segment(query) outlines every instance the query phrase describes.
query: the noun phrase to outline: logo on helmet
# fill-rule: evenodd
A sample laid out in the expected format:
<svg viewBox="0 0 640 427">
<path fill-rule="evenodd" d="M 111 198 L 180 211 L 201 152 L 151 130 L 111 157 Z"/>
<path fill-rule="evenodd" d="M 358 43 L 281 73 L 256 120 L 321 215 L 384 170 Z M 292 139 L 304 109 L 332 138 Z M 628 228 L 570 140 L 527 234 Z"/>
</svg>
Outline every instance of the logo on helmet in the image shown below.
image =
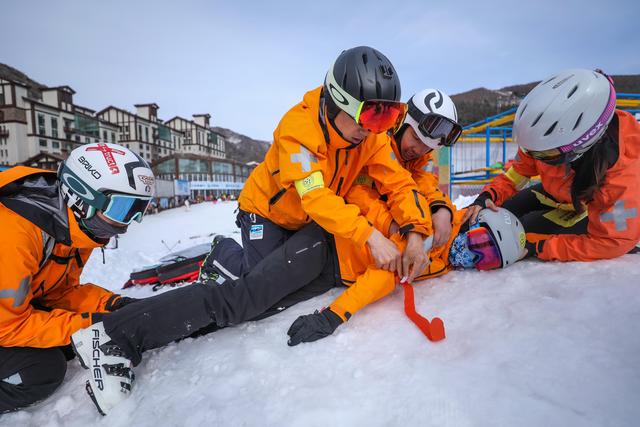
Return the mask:
<svg viewBox="0 0 640 427">
<path fill-rule="evenodd" d="M 145 185 L 147 186 L 151 186 L 153 185 L 155 180 L 153 176 L 138 175 L 138 179 Z"/>
<path fill-rule="evenodd" d="M 74 192 L 80 197 L 85 198 L 89 200 L 94 200 L 94 196 L 90 189 L 87 188 L 84 184 L 68 173 L 63 173 L 62 178 L 63 182 L 65 182 L 73 192 Z"/>
<path fill-rule="evenodd" d="M 341 93 L 339 89 L 334 86 L 333 84 L 329 83 L 329 87 L 332 96 L 335 101 L 338 102 L 343 105 L 349 105 L 349 103 L 345 96 Z"/>
<path fill-rule="evenodd" d="M 101 177 L 101 173 L 97 170 L 82 156 L 81 156 L 77 159 L 91 175 L 96 179 L 100 179 Z"/>
<path fill-rule="evenodd" d="M 124 151 L 112 148 L 102 143 L 97 145 L 97 147 L 90 147 L 86 148 L 86 151 L 99 151 L 103 154 L 106 163 L 108 167 L 112 174 L 119 174 L 119 169 L 117 163 L 112 153 L 123 155 L 127 154 Z"/>
</svg>

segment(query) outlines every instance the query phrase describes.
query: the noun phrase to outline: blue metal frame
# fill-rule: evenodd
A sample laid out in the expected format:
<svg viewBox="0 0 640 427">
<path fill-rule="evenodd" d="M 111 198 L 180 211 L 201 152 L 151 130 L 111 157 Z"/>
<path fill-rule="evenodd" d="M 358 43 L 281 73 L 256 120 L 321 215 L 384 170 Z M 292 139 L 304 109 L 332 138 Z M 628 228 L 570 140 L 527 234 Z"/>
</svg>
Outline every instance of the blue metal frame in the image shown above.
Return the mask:
<svg viewBox="0 0 640 427">
<path fill-rule="evenodd" d="M 485 137 L 485 167 L 490 168 L 491 137 L 502 137 L 502 163 L 506 164 L 506 148 L 507 138 L 512 137 L 512 126 L 497 126 L 495 127 L 487 126 L 483 133 L 471 134 L 464 135 L 464 137 L 473 137 L 477 138 L 481 137 Z M 450 148 L 449 159 L 449 171 L 450 175 L 449 184 L 449 194 L 451 194 L 453 185 L 459 182 L 489 179 L 498 175 L 488 170 L 483 173 L 464 176 L 465 177 L 456 177 L 453 175 L 454 171 L 453 164 L 455 145 Z M 483 125 L 500 118 L 514 113 L 518 110 L 516 106 L 503 112 L 486 118 L 463 127 L 464 130 Z M 640 99 L 640 94 L 628 93 L 617 93 L 617 99 Z M 633 114 L 640 114 L 640 109 L 626 109 L 622 108 L 623 110 Z"/>
</svg>

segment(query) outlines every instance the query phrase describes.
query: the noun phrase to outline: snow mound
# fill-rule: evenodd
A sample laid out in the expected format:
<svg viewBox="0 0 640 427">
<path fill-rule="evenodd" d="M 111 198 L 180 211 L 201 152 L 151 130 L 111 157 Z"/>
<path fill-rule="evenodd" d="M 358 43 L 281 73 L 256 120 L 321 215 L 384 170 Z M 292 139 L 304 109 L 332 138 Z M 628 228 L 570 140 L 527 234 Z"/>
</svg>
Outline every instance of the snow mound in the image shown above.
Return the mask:
<svg viewBox="0 0 640 427">
<path fill-rule="evenodd" d="M 440 316 L 445 322 L 447 339 L 431 344 L 404 315 L 401 291 L 363 310 L 326 339 L 292 348 L 286 346 L 286 331 L 296 317 L 328 305 L 341 289 L 298 305 L 272 318 L 222 330 L 198 339 L 188 339 L 148 353 L 136 370 L 137 382 L 131 397 L 106 417 L 100 417 L 84 391 L 85 372 L 75 360 L 69 363 L 65 381 L 52 397 L 35 406 L 0 418 L 2 426 L 153 426 L 401 426 L 632 426 L 640 417 L 640 336 L 635 329 L 640 320 L 640 256 L 628 255 L 615 260 L 586 263 L 544 263 L 529 259 L 504 270 L 487 272 L 459 271 L 415 286 L 417 311 L 428 317 Z M 235 202 L 193 205 L 189 212 L 177 209 L 150 216 L 120 239 L 118 249 L 105 251 L 106 264 L 97 250 L 86 267 L 82 279 L 118 291 L 133 269 L 153 262 L 169 252 L 209 240 L 211 232 L 240 237 L 234 224 Z M 135 287 L 122 293 L 139 298 L 155 294 L 150 287 Z"/>
</svg>

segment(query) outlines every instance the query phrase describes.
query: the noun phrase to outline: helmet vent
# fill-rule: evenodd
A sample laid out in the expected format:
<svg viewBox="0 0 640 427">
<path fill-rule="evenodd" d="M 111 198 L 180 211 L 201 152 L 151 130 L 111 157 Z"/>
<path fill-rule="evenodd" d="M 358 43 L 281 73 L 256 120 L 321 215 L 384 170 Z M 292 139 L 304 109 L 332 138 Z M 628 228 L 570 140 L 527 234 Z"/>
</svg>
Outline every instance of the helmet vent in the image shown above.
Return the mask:
<svg viewBox="0 0 640 427">
<path fill-rule="evenodd" d="M 525 104 L 520 112 L 519 117 L 523 117 L 521 116 L 523 115 L 525 111 L 528 106 L 528 104 Z"/>
<path fill-rule="evenodd" d="M 558 123 L 557 121 L 555 122 L 554 122 L 544 134 L 544 136 L 547 136 L 551 134 L 555 128 Z"/>
<path fill-rule="evenodd" d="M 568 94 L 567 97 L 568 100 L 577 90 L 578 88 L 578 85 L 575 85 Z"/>
<path fill-rule="evenodd" d="M 572 130 L 574 130 L 578 127 L 580 123 L 584 113 L 581 113 L 578 117 Z"/>
<path fill-rule="evenodd" d="M 536 118 L 532 124 L 531 123 L 531 127 L 534 127 L 538 122 L 541 118 L 543 114 L 544 113 L 540 113 Z"/>
<path fill-rule="evenodd" d="M 501 235 L 500 230 L 495 230 L 498 235 L 499 240 L 501 241 L 503 240 Z"/>
<path fill-rule="evenodd" d="M 554 76 L 550 78 L 549 79 L 542 83 L 542 85 L 544 85 L 550 82 L 556 78 L 556 76 Z"/>
</svg>

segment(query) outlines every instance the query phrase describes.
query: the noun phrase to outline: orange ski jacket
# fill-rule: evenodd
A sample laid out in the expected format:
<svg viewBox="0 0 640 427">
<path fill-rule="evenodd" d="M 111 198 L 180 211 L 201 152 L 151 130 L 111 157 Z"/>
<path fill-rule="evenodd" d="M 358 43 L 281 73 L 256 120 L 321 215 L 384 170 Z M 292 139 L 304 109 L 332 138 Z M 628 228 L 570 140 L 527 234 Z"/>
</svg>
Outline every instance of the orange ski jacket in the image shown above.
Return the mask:
<svg viewBox="0 0 640 427">
<path fill-rule="evenodd" d="M 376 301 L 393 292 L 396 284 L 395 273 L 388 272 L 377 268 L 368 248 L 364 251 L 348 240 L 336 237 L 335 241 L 340 267 L 340 273 L 344 284 L 348 286 L 330 305 L 330 309 L 337 314 L 345 321 L 362 308 Z M 416 282 L 444 275 L 453 269 L 449 261 L 449 252 L 454 239 L 458 234 L 462 225 L 462 219 L 467 209 L 457 210 L 453 207 L 452 233 L 448 243 L 440 247 L 429 250 L 430 265 L 414 280 Z M 397 233 L 390 237 L 403 251 L 407 243 Z"/>
<path fill-rule="evenodd" d="M 640 240 L 640 192 L 638 188 L 640 184 L 640 124 L 631 114 L 617 109 L 607 132 L 612 132 L 617 142 L 617 159 L 607 172 L 604 182 L 594 195 L 594 199 L 586 205 L 586 215 L 588 215 L 588 226 L 587 233 L 582 235 L 527 235 L 530 241 L 546 240 L 543 245 L 538 245 L 539 250 L 538 257 L 544 260 L 577 261 L 588 261 L 618 257 L 630 251 Z M 483 189 L 497 205 L 502 205 L 506 200 L 525 187 L 531 177 L 540 175 L 543 188 L 553 199 L 540 195 L 540 201 L 561 213 L 574 211 L 570 191 L 575 173 L 571 169 L 567 175 L 564 165 L 553 166 L 536 160 L 519 149 L 518 155 L 510 169 L 503 175 L 497 177 Z M 562 215 L 555 215 L 552 210 L 548 215 L 550 220 L 561 221 Z"/>
<path fill-rule="evenodd" d="M 0 243 L 0 347 L 30 347 L 45 348 L 70 344 L 70 335 L 91 324 L 91 313 L 107 311 L 119 296 L 92 284 L 79 285 L 79 280 L 82 269 L 94 248 L 101 246 L 81 231 L 75 218 L 59 195 L 55 172 L 19 166 L 0 173 L 0 221 L 4 232 Z"/>
<path fill-rule="evenodd" d="M 333 235 L 351 240 L 362 248 L 374 229 L 356 206 L 346 203 L 343 197 L 350 190 L 361 170 L 365 167 L 381 193 L 387 196 L 391 213 L 401 227 L 402 232 L 414 231 L 426 235 L 432 234 L 430 214 L 426 209 L 427 202 L 419 192 L 409 173 L 398 164 L 386 134 L 371 134 L 359 145 L 353 146 L 342 138 L 326 119 L 322 96 L 322 86 L 306 93 L 302 101 L 286 113 L 274 132 L 274 141 L 267 153 L 264 161 L 251 173 L 239 197 L 239 206 L 242 210 L 260 215 L 287 229 L 296 230 L 313 220 Z"/>
<path fill-rule="evenodd" d="M 359 206 L 362 214 L 381 232 L 388 237 L 388 233 L 393 217 L 386 202 L 386 198 L 377 189 L 374 181 L 367 173 L 366 167 L 356 179 L 354 185 L 345 197 L 346 202 Z M 393 137 L 391 145 L 395 156 L 402 167 L 410 172 L 412 178 L 416 184 L 420 193 L 425 197 L 432 213 L 439 207 L 446 207 L 453 213 L 453 205 L 449 197 L 440 191 L 438 178 L 433 172 L 433 150 L 418 158 L 407 162 L 403 160 L 399 148 L 399 142 Z"/>
</svg>

